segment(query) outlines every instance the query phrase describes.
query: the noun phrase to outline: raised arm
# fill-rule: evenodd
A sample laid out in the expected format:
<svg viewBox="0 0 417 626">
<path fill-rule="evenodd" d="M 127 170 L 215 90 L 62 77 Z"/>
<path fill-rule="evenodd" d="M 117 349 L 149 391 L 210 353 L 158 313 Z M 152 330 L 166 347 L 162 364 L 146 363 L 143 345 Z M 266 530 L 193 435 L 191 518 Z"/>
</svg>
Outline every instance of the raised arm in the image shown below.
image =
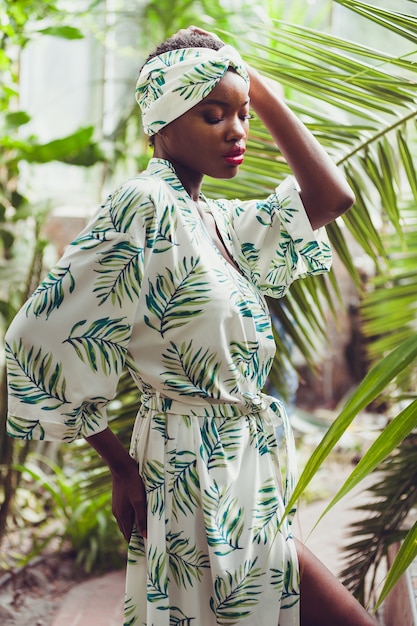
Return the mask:
<svg viewBox="0 0 417 626">
<path fill-rule="evenodd" d="M 314 229 L 327 224 L 346 211 L 351 207 L 355 199 L 352 191 L 342 174 L 325 150 L 305 126 L 295 115 L 284 102 L 278 90 L 273 88 L 268 80 L 263 77 L 251 66 L 246 66 L 251 80 L 250 91 L 251 106 L 270 133 L 292 170 L 301 190 L 301 195 L 304 206 Z"/>
</svg>

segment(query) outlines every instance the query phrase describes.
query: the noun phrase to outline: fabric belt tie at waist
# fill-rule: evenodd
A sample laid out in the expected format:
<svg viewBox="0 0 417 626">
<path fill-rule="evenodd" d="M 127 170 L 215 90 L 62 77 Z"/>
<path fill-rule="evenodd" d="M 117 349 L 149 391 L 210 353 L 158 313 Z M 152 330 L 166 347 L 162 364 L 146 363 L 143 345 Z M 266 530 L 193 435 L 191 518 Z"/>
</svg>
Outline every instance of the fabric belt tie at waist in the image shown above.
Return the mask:
<svg viewBox="0 0 417 626">
<path fill-rule="evenodd" d="M 259 413 L 271 408 L 275 416 L 273 421 L 275 426 L 281 425 L 282 421 L 281 410 L 284 410 L 282 403 L 277 399 L 262 393 L 255 394 L 247 392 L 244 395 L 244 403 L 230 403 L 202 402 L 198 404 L 193 404 L 172 399 L 162 396 L 157 392 L 154 393 L 144 392 L 141 397 L 142 406 L 148 409 L 162 412 L 194 416 L 211 417 L 237 417 L 254 413 Z"/>
<path fill-rule="evenodd" d="M 154 393 L 143 392 L 141 398 L 142 407 L 146 409 L 161 412 L 167 414 L 174 414 L 200 417 L 227 418 L 239 417 L 254 414 L 259 414 L 266 429 L 272 431 L 281 425 L 285 439 L 286 463 L 286 475 L 284 489 L 284 503 L 288 502 L 293 492 L 297 478 L 297 473 L 295 447 L 293 433 L 285 407 L 281 401 L 273 397 L 263 393 L 256 394 L 248 392 L 244 393 L 244 403 L 211 403 L 191 404 L 167 398 L 155 391 Z"/>
</svg>

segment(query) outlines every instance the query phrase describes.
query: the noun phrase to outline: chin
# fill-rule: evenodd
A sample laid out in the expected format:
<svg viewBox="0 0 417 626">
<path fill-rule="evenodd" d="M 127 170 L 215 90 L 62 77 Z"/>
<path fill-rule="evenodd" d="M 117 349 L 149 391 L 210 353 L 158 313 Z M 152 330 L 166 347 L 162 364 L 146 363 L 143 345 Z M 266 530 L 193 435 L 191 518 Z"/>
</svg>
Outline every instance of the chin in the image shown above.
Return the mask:
<svg viewBox="0 0 417 626">
<path fill-rule="evenodd" d="M 216 178 L 223 179 L 229 179 L 233 178 L 237 175 L 239 170 L 238 167 L 236 167 L 234 168 L 224 172 L 223 173 L 216 176 Z"/>
</svg>

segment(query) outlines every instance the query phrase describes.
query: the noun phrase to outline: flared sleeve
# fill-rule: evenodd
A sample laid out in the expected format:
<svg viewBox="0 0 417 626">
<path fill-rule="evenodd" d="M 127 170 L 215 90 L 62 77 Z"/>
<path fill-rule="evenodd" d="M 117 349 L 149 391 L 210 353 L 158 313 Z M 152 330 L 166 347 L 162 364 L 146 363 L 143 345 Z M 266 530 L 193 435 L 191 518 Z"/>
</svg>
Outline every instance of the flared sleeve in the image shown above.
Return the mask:
<svg viewBox="0 0 417 626">
<path fill-rule="evenodd" d="M 293 281 L 304 276 L 324 273 L 331 269 L 332 255 L 325 228 L 313 231 L 301 199 L 297 182 L 294 177 L 288 176 L 266 200 L 220 202 L 220 206 L 228 213 L 226 229 L 232 255 L 242 271 L 263 293 L 272 297 L 279 298 L 285 295 Z"/>
<path fill-rule="evenodd" d="M 8 434 L 14 438 L 71 441 L 80 436 L 90 436 L 105 429 L 107 425 L 106 405 L 114 398 L 121 373 L 128 356 L 128 349 L 139 296 L 144 259 L 144 242 L 126 231 L 133 214 L 140 214 L 141 209 L 149 213 L 148 202 L 135 197 L 135 189 L 127 188 L 110 198 L 100 217 L 69 246 L 63 256 L 18 313 L 7 331 L 5 339 L 9 397 L 7 427 Z"/>
</svg>

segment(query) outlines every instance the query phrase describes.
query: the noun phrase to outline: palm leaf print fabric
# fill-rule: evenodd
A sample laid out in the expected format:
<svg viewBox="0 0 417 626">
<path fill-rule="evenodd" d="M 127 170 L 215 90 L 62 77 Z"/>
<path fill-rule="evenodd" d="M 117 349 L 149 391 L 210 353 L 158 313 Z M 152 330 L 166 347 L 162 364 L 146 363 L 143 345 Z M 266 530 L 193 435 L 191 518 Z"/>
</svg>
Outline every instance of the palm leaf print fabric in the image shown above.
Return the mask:
<svg viewBox="0 0 417 626">
<path fill-rule="evenodd" d="M 234 70 L 247 82 L 249 82 L 248 74 L 242 59 L 236 49 L 228 45 L 216 50 L 209 48 L 184 48 L 172 50 L 151 58 L 143 67 L 137 82 L 135 95 L 142 114 L 142 122 L 145 133 L 152 136 L 169 123 L 183 114 L 208 96 L 230 67 Z"/>
<path fill-rule="evenodd" d="M 96 433 L 107 427 L 106 405 L 114 398 L 120 374 L 127 366 L 138 387 L 142 405 L 133 427 L 130 454 L 136 459 L 147 493 L 148 535 L 146 541 L 134 531 L 129 545 L 124 625 L 141 626 L 295 626 L 299 624 L 299 588 L 297 559 L 291 532 L 291 518 L 282 516 L 295 480 L 293 441 L 285 410 L 278 401 L 262 393 L 274 355 L 275 346 L 264 294 L 281 298 L 295 279 L 329 270 L 332 255 L 324 233 L 312 232 L 293 179 L 288 177 L 266 200 L 243 202 L 204 199 L 236 267 L 222 256 L 207 232 L 196 207 L 167 161 L 152 158 L 147 169 L 112 193 L 14 319 L 6 335 L 9 394 L 8 434 L 19 439 L 71 440 Z M 278 447 L 274 429 L 282 423 L 287 434 L 285 446 Z"/>
</svg>

